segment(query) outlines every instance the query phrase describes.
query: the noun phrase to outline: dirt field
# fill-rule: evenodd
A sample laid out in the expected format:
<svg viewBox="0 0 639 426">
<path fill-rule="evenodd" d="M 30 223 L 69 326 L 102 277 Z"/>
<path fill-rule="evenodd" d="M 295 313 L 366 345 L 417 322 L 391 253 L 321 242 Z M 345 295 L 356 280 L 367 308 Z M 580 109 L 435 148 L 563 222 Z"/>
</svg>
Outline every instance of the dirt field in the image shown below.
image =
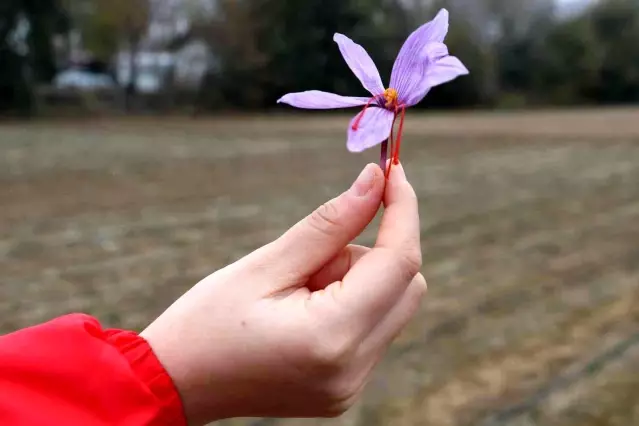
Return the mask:
<svg viewBox="0 0 639 426">
<path fill-rule="evenodd" d="M 500 114 L 409 115 L 402 158 L 420 199 L 424 269 L 430 285 L 429 297 L 420 313 L 389 353 L 360 404 L 341 419 L 328 421 L 233 420 L 224 425 L 270 426 L 275 425 L 439 426 L 494 425 L 594 426 L 639 424 L 639 110 L 586 111 Z M 89 123 L 3 124 L 0 130 L 0 332 L 7 332 L 72 311 L 87 311 L 112 326 L 142 328 L 182 292 L 205 275 L 269 241 L 328 198 L 348 187 L 366 161 L 376 161 L 377 151 L 355 156 L 345 150 L 346 116 L 310 115 L 296 118 L 284 117 L 97 121 Z M 374 229 L 361 239 L 370 245 Z"/>
</svg>

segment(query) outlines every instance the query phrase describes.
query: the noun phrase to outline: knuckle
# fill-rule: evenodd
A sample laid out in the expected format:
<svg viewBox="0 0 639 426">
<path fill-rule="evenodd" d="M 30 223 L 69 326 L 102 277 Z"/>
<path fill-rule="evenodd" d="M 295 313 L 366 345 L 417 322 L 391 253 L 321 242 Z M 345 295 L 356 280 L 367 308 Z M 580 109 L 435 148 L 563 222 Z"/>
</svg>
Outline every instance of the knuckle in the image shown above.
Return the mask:
<svg viewBox="0 0 639 426">
<path fill-rule="evenodd" d="M 349 352 L 345 345 L 331 343 L 317 344 L 313 351 L 313 361 L 316 366 L 324 370 L 336 370 L 341 368 L 344 364 Z"/>
<path fill-rule="evenodd" d="M 412 278 L 419 274 L 422 267 L 422 258 L 421 251 L 418 247 L 417 249 L 408 250 L 401 256 L 400 260 L 400 264 L 403 270 Z"/>
<path fill-rule="evenodd" d="M 327 202 L 322 205 L 311 214 L 308 219 L 308 224 L 320 233 L 332 236 L 340 232 L 342 227 L 339 220 L 339 211 L 334 200 Z"/>
<path fill-rule="evenodd" d="M 327 418 L 337 418 L 343 415 L 352 407 L 353 403 L 349 401 L 346 401 L 329 406 L 323 414 L 322 417 Z"/>
<path fill-rule="evenodd" d="M 346 413 L 350 407 L 329 407 L 325 412 L 321 414 L 320 418 L 331 419 L 335 419 L 340 417 Z"/>
<path fill-rule="evenodd" d="M 320 333 L 311 339 L 310 356 L 312 364 L 317 368 L 325 372 L 336 372 L 342 369 L 347 362 L 353 350 L 353 345 L 348 339 L 334 335 Z"/>
<path fill-rule="evenodd" d="M 327 404 L 324 416 L 328 418 L 333 418 L 341 416 L 352 407 L 357 398 L 359 386 L 355 386 L 352 382 L 343 380 L 338 382 L 327 388 Z"/>
</svg>

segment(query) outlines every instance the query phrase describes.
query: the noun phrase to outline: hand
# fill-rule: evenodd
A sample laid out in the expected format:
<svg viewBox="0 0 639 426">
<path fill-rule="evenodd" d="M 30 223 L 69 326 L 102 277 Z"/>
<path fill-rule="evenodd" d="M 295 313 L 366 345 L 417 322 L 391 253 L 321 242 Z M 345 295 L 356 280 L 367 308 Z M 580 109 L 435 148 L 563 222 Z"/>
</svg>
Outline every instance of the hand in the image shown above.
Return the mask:
<svg viewBox="0 0 639 426">
<path fill-rule="evenodd" d="M 401 166 L 394 167 L 387 183 L 379 166 L 368 165 L 349 190 L 322 206 L 275 241 L 201 281 L 181 298 L 142 333 L 171 376 L 182 397 L 189 424 L 196 425 L 231 417 L 333 417 L 341 414 L 352 405 L 362 391 L 372 370 L 393 340 L 414 314 L 426 289 L 426 282 L 420 273 L 421 259 L 417 200 Z M 347 245 L 372 221 L 383 199 L 386 206 L 375 248 Z"/>
</svg>

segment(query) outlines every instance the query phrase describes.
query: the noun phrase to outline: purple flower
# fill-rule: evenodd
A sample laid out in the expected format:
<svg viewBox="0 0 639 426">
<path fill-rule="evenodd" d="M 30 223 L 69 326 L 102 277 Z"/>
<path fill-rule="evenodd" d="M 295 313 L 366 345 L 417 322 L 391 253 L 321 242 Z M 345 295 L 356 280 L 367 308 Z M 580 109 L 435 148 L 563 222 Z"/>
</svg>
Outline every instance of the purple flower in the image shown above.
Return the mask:
<svg viewBox="0 0 639 426">
<path fill-rule="evenodd" d="M 376 66 L 364 48 L 342 34 L 335 34 L 334 38 L 347 64 L 363 85 L 373 96 L 369 98 L 361 97 L 347 97 L 320 91 L 310 91 L 286 94 L 277 103 L 285 103 L 299 108 L 312 109 L 331 109 L 364 106 L 363 110 L 352 120 L 348 129 L 348 139 L 347 146 L 350 152 L 361 152 L 380 143 L 385 143 L 382 147 L 384 161 L 386 153 L 386 142 L 390 140 L 392 148 L 393 144 L 392 130 L 396 119 L 400 116 L 400 124 L 393 154 L 394 162 L 398 161 L 405 110 L 421 101 L 433 87 L 450 81 L 462 75 L 469 74 L 466 68 L 457 57 L 449 56 L 447 47 L 443 42 L 448 31 L 449 17 L 447 10 L 442 9 L 432 21 L 422 26 L 410 35 L 401 49 L 393 67 L 389 88 L 385 89 Z"/>
</svg>

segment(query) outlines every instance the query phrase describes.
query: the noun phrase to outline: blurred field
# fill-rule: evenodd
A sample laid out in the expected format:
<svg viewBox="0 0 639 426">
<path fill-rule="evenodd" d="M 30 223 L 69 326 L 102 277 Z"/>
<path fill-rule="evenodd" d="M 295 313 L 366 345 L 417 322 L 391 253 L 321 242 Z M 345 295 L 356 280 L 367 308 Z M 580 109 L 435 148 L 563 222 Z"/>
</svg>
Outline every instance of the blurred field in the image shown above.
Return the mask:
<svg viewBox="0 0 639 426">
<path fill-rule="evenodd" d="M 432 115 L 409 114 L 402 160 L 420 198 L 424 268 L 431 289 L 423 310 L 391 350 L 367 392 L 366 399 L 341 419 L 329 421 L 234 420 L 227 425 L 437 425 L 590 426 L 639 424 L 639 109 L 533 113 Z M 242 117 L 211 119 L 129 119 L 76 123 L 4 124 L 0 131 L 0 332 L 6 332 L 72 311 L 90 312 L 112 326 L 142 328 L 182 292 L 205 275 L 272 239 L 321 203 L 348 186 L 366 161 L 377 161 L 377 150 L 361 155 L 348 154 L 344 144 L 346 116 L 309 115 L 296 117 Z M 370 245 L 375 232 L 373 228 L 361 240 Z"/>
</svg>

